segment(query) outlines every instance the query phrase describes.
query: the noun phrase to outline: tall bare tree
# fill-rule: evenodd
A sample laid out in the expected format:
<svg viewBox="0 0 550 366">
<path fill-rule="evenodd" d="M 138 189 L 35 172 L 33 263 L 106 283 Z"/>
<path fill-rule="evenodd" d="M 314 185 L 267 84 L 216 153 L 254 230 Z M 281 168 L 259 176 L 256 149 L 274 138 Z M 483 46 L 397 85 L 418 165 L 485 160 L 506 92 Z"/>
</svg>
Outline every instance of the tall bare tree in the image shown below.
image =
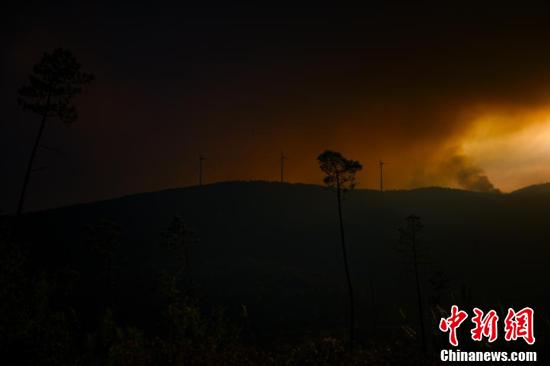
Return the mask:
<svg viewBox="0 0 550 366">
<path fill-rule="evenodd" d="M 170 250 L 177 260 L 177 268 L 174 276 L 177 280 L 181 280 L 181 277 L 185 277 L 186 292 L 191 292 L 193 285 L 193 281 L 191 269 L 191 247 L 199 242 L 195 234 L 185 223 L 181 216 L 175 216 L 171 221 L 169 226 L 162 234 L 162 241 Z"/>
<path fill-rule="evenodd" d="M 101 219 L 96 223 L 85 228 L 86 232 L 86 243 L 97 260 L 99 272 L 99 277 L 104 285 L 103 287 L 106 291 L 106 297 L 108 301 L 108 306 L 112 306 L 114 302 L 116 290 L 118 269 L 117 263 L 117 251 L 120 245 L 121 230 L 119 225 L 112 221 L 105 219 Z"/>
<path fill-rule="evenodd" d="M 73 98 L 81 92 L 84 85 L 89 83 L 94 79 L 93 75 L 81 71 L 81 66 L 77 60 L 70 51 L 63 49 L 56 49 L 51 53 L 45 53 L 39 63 L 35 65 L 29 77 L 28 83 L 18 90 L 18 101 L 23 110 L 27 110 L 40 117 L 40 126 L 32 148 L 25 175 L 16 213 L 16 217 L 20 216 L 23 210 L 28 186 L 34 163 L 47 121 L 57 119 L 65 124 L 71 124 L 77 120 L 77 112 L 75 106 L 71 103 Z"/>
<path fill-rule="evenodd" d="M 411 252 L 413 262 L 413 266 L 416 290 L 417 295 L 418 313 L 420 328 L 422 349 L 425 354 L 427 353 L 427 349 L 424 319 L 422 288 L 420 278 L 419 263 L 418 248 L 420 232 L 423 227 L 419 217 L 415 215 L 411 215 L 406 218 L 406 225 L 399 229 L 400 235 L 400 244 L 408 248 Z"/>
<path fill-rule="evenodd" d="M 341 242 L 346 280 L 348 288 L 350 312 L 349 333 L 350 349 L 353 350 L 354 340 L 355 316 L 355 310 L 353 286 L 350 274 L 348 261 L 343 217 L 342 210 L 342 196 L 344 192 L 354 189 L 356 182 L 356 173 L 363 168 L 358 161 L 346 159 L 341 153 L 327 150 L 317 157 L 321 169 L 326 175 L 323 181 L 329 187 L 335 190 L 337 199 L 337 204 Z"/>
</svg>

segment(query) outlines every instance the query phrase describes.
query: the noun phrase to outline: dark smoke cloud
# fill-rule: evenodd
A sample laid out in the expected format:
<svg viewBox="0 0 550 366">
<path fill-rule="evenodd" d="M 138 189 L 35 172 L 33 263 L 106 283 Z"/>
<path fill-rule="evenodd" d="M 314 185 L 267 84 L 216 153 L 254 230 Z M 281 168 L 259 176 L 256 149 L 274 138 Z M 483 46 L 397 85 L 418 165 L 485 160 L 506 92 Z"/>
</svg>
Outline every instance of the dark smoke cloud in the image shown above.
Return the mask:
<svg viewBox="0 0 550 366">
<path fill-rule="evenodd" d="M 474 160 L 469 156 L 465 154 L 457 147 L 456 147 L 441 150 L 431 161 L 428 168 L 418 169 L 413 173 L 413 179 L 409 182 L 409 187 L 435 186 L 454 187 L 471 191 L 482 192 L 500 193 L 501 192 L 491 181 L 482 168 L 478 166 Z"/>
<path fill-rule="evenodd" d="M 482 192 L 500 193 L 500 190 L 496 188 L 481 168 L 472 163 L 468 157 L 460 155 L 453 156 L 445 162 L 447 171 L 453 176 L 454 175 L 457 184 L 462 188 L 473 191 Z"/>
</svg>

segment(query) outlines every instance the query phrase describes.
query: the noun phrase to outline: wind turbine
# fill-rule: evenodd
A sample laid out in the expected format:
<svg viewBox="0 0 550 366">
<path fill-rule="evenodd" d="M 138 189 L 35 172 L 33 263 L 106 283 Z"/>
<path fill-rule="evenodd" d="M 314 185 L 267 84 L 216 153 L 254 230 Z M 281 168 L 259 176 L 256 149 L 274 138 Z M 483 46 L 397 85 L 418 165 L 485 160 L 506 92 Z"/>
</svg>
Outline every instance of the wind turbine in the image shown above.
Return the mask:
<svg viewBox="0 0 550 366">
<path fill-rule="evenodd" d="M 203 174 L 203 162 L 206 158 L 201 154 L 199 154 L 199 186 L 202 186 L 203 182 L 202 176 Z"/>
<path fill-rule="evenodd" d="M 285 153 L 281 152 L 280 159 L 280 182 L 283 183 L 284 183 L 284 163 L 287 158 L 284 154 Z"/>
<path fill-rule="evenodd" d="M 387 163 L 383 162 L 385 161 L 379 160 L 380 179 L 380 192 L 383 192 L 384 190 L 384 186 L 383 169 L 385 164 Z"/>
</svg>

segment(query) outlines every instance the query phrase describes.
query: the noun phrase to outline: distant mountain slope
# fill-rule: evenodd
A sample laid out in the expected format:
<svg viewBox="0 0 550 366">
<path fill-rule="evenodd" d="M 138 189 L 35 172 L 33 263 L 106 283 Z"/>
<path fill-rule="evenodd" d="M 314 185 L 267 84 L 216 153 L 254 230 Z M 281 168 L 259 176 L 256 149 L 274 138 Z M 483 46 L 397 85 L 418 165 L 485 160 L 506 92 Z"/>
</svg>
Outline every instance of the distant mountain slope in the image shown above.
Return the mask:
<svg viewBox="0 0 550 366">
<path fill-rule="evenodd" d="M 193 276 L 203 296 L 212 302 L 236 309 L 246 303 L 252 317 L 257 317 L 266 329 L 274 329 L 283 321 L 289 324 L 319 324 L 323 327 L 343 324 L 341 310 L 346 298 L 338 232 L 335 195 L 330 190 L 314 185 L 255 182 L 230 182 L 140 194 L 104 201 L 39 212 L 26 216 L 25 233 L 36 266 L 52 269 L 69 268 L 82 272 L 81 278 L 91 277 L 85 227 L 103 218 L 119 223 L 123 232 L 117 255 L 125 294 L 135 306 L 146 308 L 152 282 L 162 270 L 173 266 L 173 256 L 160 244 L 160 235 L 175 215 L 181 215 L 201 240 L 192 250 Z M 440 188 L 427 188 L 407 191 L 390 191 L 356 190 L 345 195 L 344 212 L 352 274 L 358 293 L 359 324 L 367 328 L 367 321 L 361 314 L 376 309 L 382 322 L 389 326 L 400 318 L 398 309 L 414 312 L 414 296 L 409 256 L 399 251 L 398 229 L 412 212 L 421 217 L 424 227 L 421 237 L 422 279 L 428 296 L 437 295 L 428 281 L 435 272 L 441 272 L 450 279 L 450 288 L 441 295 L 447 301 L 456 300 L 466 287 L 471 291 L 474 303 L 485 304 L 519 302 L 543 307 L 548 303 L 544 281 L 550 251 L 548 243 L 547 222 L 550 212 L 550 196 L 535 200 L 523 200 L 521 194 L 492 194 Z"/>
<path fill-rule="evenodd" d="M 512 192 L 510 193 L 515 195 L 522 194 L 550 194 L 550 183 L 540 183 L 542 184 L 538 184 L 525 187 Z"/>
</svg>

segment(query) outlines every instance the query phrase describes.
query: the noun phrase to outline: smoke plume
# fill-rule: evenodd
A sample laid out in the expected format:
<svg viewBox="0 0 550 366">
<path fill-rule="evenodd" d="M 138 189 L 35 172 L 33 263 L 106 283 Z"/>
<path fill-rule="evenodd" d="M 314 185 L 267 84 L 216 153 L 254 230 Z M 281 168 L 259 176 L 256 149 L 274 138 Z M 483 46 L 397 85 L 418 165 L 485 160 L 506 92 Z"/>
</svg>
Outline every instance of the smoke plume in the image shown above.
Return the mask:
<svg viewBox="0 0 550 366">
<path fill-rule="evenodd" d="M 479 192 L 489 192 L 498 193 L 501 191 L 496 188 L 481 168 L 477 166 L 465 155 L 454 155 L 444 162 L 444 169 L 450 177 L 454 177 L 456 184 L 460 187 L 464 189 Z"/>
</svg>

